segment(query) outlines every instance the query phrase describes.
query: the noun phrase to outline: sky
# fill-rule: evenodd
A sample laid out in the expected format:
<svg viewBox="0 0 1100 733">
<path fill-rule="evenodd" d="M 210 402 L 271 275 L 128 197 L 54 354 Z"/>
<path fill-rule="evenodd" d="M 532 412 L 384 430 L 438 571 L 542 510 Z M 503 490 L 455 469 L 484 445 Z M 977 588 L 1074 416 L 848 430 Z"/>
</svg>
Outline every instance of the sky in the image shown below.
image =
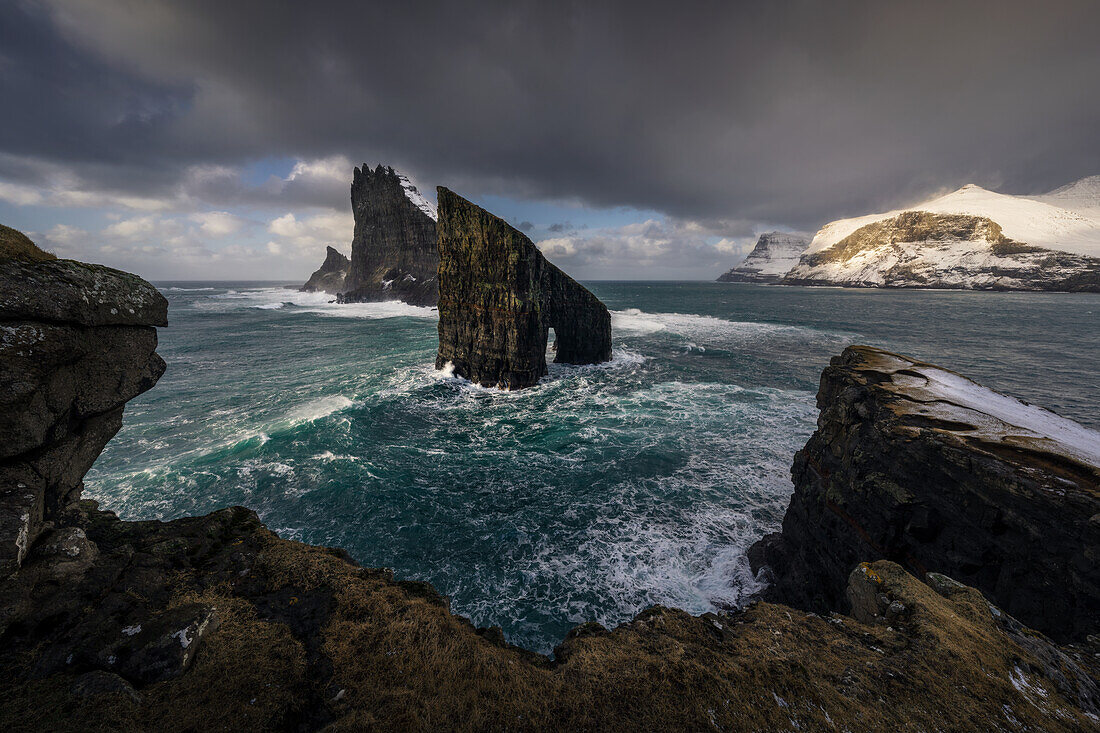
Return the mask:
<svg viewBox="0 0 1100 733">
<path fill-rule="evenodd" d="M 443 184 L 525 230 L 553 262 L 580 279 L 712 279 L 740 260 L 763 230 L 812 232 L 829 220 L 902 206 L 971 183 L 1009 193 L 1039 193 L 1100 171 L 1100 2 L 1089 0 L 726 2 L 458 2 L 276 2 L 272 0 L 0 0 L 0 222 L 20 229 L 57 255 L 108 264 L 154 279 L 303 279 L 322 262 L 326 244 L 349 253 L 352 229 L 349 190 L 353 165 L 385 163 L 405 172 L 431 200 Z"/>
</svg>

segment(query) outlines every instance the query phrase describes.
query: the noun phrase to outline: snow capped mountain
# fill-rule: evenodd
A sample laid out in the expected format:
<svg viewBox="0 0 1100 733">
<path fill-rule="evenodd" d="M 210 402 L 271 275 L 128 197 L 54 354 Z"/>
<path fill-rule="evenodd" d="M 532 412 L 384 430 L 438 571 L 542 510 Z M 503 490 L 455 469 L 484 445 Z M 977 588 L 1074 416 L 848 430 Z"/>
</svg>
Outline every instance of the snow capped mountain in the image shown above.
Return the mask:
<svg viewBox="0 0 1100 733">
<path fill-rule="evenodd" d="M 1072 211 L 1100 223 L 1100 175 L 1084 178 L 1043 195 L 1033 197 L 1038 200 Z"/>
<path fill-rule="evenodd" d="M 854 218 L 838 220 L 825 225 L 814 238 L 807 253 L 814 253 L 830 247 L 862 226 L 895 217 L 905 211 L 923 211 L 939 214 L 956 214 L 986 217 L 999 224 L 1005 236 L 1030 245 L 1090 256 L 1100 256 L 1100 183 L 1100 177 L 1090 177 L 1043 195 L 1030 197 L 996 193 L 970 183 L 951 193 L 901 209 Z"/>
<path fill-rule="evenodd" d="M 1018 196 L 996 193 L 971 184 L 946 195 L 903 209 L 831 222 L 820 229 L 799 262 L 781 280 L 787 284 L 834 284 L 871 287 L 928 287 L 941 288 L 1100 291 L 1100 176 L 1093 176 L 1038 196 Z"/>
<path fill-rule="evenodd" d="M 805 251 L 809 243 L 808 238 L 797 234 L 774 231 L 761 234 L 753 250 L 739 266 L 733 268 L 718 278 L 719 282 L 776 282 L 788 271 L 798 263 L 800 255 Z"/>
<path fill-rule="evenodd" d="M 1000 226 L 989 218 L 959 214 L 935 214 L 923 211 L 906 211 L 895 217 L 865 225 L 830 247 L 805 254 L 783 279 L 784 284 L 824 284 L 857 287 L 883 287 L 1018 290 L 1100 291 L 1100 259 L 1023 244 L 1005 236 Z"/>
</svg>

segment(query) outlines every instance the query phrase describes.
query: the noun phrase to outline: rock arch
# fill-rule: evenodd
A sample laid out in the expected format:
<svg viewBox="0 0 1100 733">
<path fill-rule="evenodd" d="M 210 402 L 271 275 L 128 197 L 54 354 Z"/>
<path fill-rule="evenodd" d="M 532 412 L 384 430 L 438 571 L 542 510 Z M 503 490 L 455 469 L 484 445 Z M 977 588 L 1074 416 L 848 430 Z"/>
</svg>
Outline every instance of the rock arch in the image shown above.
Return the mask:
<svg viewBox="0 0 1100 733">
<path fill-rule="evenodd" d="M 532 386 L 545 374 L 548 330 L 554 328 L 557 346 L 556 363 L 589 364 L 609 361 L 612 353 L 610 313 L 593 294 L 545 259 L 529 238 L 499 218 L 441 186 L 438 190 L 439 298 L 439 342 L 437 369 L 452 363 L 455 374 L 482 385 L 516 389 Z"/>
</svg>

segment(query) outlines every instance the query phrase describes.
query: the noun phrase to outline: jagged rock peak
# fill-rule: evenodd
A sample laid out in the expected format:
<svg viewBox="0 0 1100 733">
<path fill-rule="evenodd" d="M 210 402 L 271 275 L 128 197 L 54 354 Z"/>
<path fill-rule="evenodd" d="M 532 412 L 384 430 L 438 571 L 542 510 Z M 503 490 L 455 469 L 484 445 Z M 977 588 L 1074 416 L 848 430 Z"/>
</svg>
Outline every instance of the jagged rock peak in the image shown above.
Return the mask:
<svg viewBox="0 0 1100 733">
<path fill-rule="evenodd" d="M 438 259 L 435 210 L 405 176 L 388 166 L 379 165 L 372 169 L 365 164 L 355 169 L 351 190 L 351 200 L 355 223 L 350 266 L 345 279 L 344 290 L 338 297 L 341 302 L 400 300 L 414 305 L 434 306 L 438 298 L 437 275 Z"/>
<path fill-rule="evenodd" d="M 353 177 L 353 186 L 362 179 L 374 179 L 380 182 L 383 178 L 388 182 L 393 179 L 398 183 L 408 199 L 412 203 L 425 214 L 434 220 L 438 219 L 436 207 L 428 201 L 406 175 L 389 166 L 378 164 L 373 171 L 364 163 L 361 168 L 355 167 Z"/>
<path fill-rule="evenodd" d="M 591 293 L 547 260 L 528 237 L 501 219 L 441 186 L 437 189 L 439 202 L 440 302 L 438 369 L 453 368 L 453 373 L 481 385 L 517 389 L 534 385 L 547 371 L 545 358 L 549 328 L 555 329 L 556 363 L 591 364 L 610 360 L 612 353 L 610 315 L 605 306 Z"/>
<path fill-rule="evenodd" d="M 326 258 L 320 268 L 312 274 L 308 281 L 300 288 L 300 292 L 325 292 L 333 294 L 337 294 L 343 291 L 347 272 L 350 266 L 350 260 L 333 247 L 329 246 L 326 249 Z"/>
</svg>

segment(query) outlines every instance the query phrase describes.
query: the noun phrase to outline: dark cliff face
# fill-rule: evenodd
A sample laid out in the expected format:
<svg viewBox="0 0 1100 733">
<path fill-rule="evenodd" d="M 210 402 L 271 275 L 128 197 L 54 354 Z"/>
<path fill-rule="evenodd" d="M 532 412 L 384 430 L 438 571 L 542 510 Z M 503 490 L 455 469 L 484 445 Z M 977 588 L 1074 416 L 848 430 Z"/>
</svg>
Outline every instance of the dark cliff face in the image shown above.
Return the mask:
<svg viewBox="0 0 1100 733">
<path fill-rule="evenodd" d="M 516 389 L 534 385 L 546 372 L 545 358 L 549 328 L 554 328 L 556 338 L 556 363 L 595 364 L 612 358 L 610 316 L 605 306 L 592 294 L 550 263 L 527 237 L 503 221 L 441 186 L 438 190 L 440 267 L 439 338 L 437 369 L 452 364 L 455 374 L 482 385 Z"/>
<path fill-rule="evenodd" d="M 150 284 L 132 275 L 104 267 L 63 260 L 26 261 L 0 258 L 0 578 L 15 572 L 37 537 L 59 521 L 80 497 L 83 477 L 110 438 L 120 429 L 124 403 L 153 386 L 166 367 L 155 351 L 157 340 L 155 326 L 166 325 L 167 300 Z"/>
<path fill-rule="evenodd" d="M 325 292 L 336 295 L 345 289 L 345 281 L 350 265 L 350 259 L 329 245 L 326 254 L 326 258 L 321 267 L 313 273 L 307 282 L 300 288 L 301 292 Z"/>
<path fill-rule="evenodd" d="M 409 181 L 389 167 L 377 166 L 373 171 L 365 165 L 355 169 L 351 192 L 352 205 L 355 223 L 351 260 L 340 302 L 399 300 L 415 305 L 434 306 L 438 300 L 436 226 L 429 207 Z"/>
<path fill-rule="evenodd" d="M 867 347 L 850 347 L 823 372 L 817 401 L 821 411 L 816 432 L 796 458 L 791 472 L 796 487 L 780 533 L 768 536 L 749 551 L 754 566 L 770 565 L 774 582 L 765 597 L 812 610 L 843 609 L 847 575 L 862 560 L 884 558 L 898 562 L 919 576 L 937 571 L 977 588 L 1015 617 L 1057 639 L 1082 639 L 1100 629 L 1100 433 L 984 388 L 946 370 Z"/>
</svg>

